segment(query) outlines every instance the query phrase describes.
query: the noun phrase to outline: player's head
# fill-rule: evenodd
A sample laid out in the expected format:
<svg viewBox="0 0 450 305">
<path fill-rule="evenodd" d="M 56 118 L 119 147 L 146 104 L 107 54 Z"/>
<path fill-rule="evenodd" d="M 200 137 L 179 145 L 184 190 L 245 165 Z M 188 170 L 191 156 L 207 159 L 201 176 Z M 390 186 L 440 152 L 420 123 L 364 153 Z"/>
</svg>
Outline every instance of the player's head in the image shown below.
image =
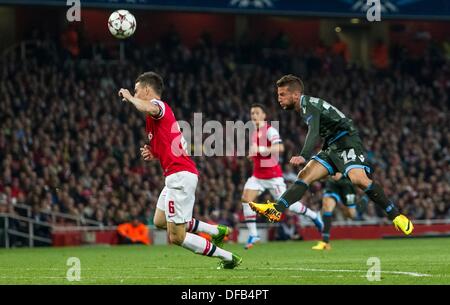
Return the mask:
<svg viewBox="0 0 450 305">
<path fill-rule="evenodd" d="M 266 114 L 265 107 L 261 104 L 256 103 L 252 104 L 250 109 L 251 119 L 258 128 L 266 119 Z"/>
<path fill-rule="evenodd" d="M 135 82 L 135 97 L 146 100 L 152 98 L 156 98 L 160 99 L 164 88 L 164 83 L 162 77 L 158 74 L 154 72 L 145 72 L 138 77 Z"/>
<path fill-rule="evenodd" d="M 285 75 L 279 79 L 276 83 L 277 87 L 278 101 L 283 109 L 287 110 L 294 109 L 296 103 L 300 98 L 304 91 L 304 86 L 302 81 L 299 77 L 289 74 L 290 75 Z"/>
</svg>

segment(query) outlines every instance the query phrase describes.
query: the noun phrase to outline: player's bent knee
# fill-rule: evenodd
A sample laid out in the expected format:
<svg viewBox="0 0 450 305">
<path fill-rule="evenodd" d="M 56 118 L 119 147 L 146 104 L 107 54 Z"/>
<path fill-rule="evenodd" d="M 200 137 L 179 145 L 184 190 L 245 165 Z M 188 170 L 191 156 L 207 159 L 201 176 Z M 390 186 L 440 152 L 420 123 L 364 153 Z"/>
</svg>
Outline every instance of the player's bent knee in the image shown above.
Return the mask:
<svg viewBox="0 0 450 305">
<path fill-rule="evenodd" d="M 325 198 L 323 201 L 322 210 L 324 212 L 332 212 L 334 210 L 335 204 L 333 200 L 334 199 L 329 198 Z"/>
<path fill-rule="evenodd" d="M 363 190 L 365 190 L 371 183 L 371 181 L 370 180 L 360 179 L 351 179 L 352 183 L 356 186 Z"/>
<path fill-rule="evenodd" d="M 173 233 L 169 234 L 170 243 L 181 246 L 185 238 L 185 234 L 180 234 Z"/>
<path fill-rule="evenodd" d="M 162 219 L 158 217 L 154 217 L 153 221 L 156 228 L 158 229 L 165 230 L 167 227 L 167 223 L 165 219 Z"/>
<path fill-rule="evenodd" d="M 183 225 L 175 225 L 171 223 L 169 228 L 168 229 L 169 235 L 169 239 L 172 244 L 180 245 L 181 246 L 184 241 L 186 234 L 185 227 L 184 223 Z"/>
<path fill-rule="evenodd" d="M 253 201 L 257 198 L 258 194 L 258 191 L 245 189 L 244 190 L 241 199 L 243 204 L 244 203 L 248 203 Z"/>
<path fill-rule="evenodd" d="M 298 177 L 298 178 L 302 180 L 309 185 L 310 184 L 328 175 L 328 172 L 326 168 L 321 165 L 321 164 L 314 160 L 312 160 L 299 172 Z"/>
<path fill-rule="evenodd" d="M 309 179 L 310 181 L 310 170 L 307 168 L 305 168 L 301 170 L 298 174 L 298 178 L 309 184 L 310 183 Z"/>
<path fill-rule="evenodd" d="M 164 230 L 167 228 L 166 223 L 160 223 L 154 222 L 154 224 L 157 229 Z"/>
<path fill-rule="evenodd" d="M 324 212 L 332 212 L 334 208 L 332 205 L 323 205 L 322 210 Z"/>
<path fill-rule="evenodd" d="M 363 170 L 359 170 L 353 169 L 355 170 L 351 170 L 348 174 L 348 177 L 355 186 L 357 186 L 363 190 L 367 188 L 372 182 L 367 176 Z"/>
<path fill-rule="evenodd" d="M 164 231 L 167 227 L 167 223 L 164 211 L 157 208 L 154 215 L 153 220 L 153 222 L 156 228 L 159 229 L 164 229 Z"/>
</svg>

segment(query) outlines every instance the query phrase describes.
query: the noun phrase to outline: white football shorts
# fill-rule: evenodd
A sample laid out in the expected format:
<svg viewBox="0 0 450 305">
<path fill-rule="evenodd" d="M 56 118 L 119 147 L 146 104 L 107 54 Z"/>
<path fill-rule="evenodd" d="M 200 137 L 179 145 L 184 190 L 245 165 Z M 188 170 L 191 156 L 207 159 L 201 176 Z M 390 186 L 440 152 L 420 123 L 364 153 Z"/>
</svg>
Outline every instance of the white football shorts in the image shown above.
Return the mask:
<svg viewBox="0 0 450 305">
<path fill-rule="evenodd" d="M 258 195 L 265 191 L 265 190 L 269 190 L 274 199 L 278 200 L 281 195 L 286 191 L 286 185 L 284 181 L 283 177 L 279 177 L 268 179 L 261 179 L 254 177 L 256 176 L 251 176 L 246 182 L 243 189 L 255 190 L 259 191 Z"/>
<path fill-rule="evenodd" d="M 192 219 L 193 208 L 195 200 L 195 194 L 198 181 L 198 175 L 185 171 L 181 171 L 167 176 L 165 180 L 165 186 L 161 192 L 157 204 L 157 208 L 165 212 L 166 221 L 178 224 L 186 223 Z"/>
</svg>

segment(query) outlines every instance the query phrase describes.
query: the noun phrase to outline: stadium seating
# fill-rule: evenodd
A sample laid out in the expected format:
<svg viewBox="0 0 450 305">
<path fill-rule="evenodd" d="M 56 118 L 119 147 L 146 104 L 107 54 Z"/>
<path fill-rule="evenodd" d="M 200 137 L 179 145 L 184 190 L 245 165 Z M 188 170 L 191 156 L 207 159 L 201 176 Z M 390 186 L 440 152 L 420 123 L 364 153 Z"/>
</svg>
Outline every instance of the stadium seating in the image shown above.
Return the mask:
<svg viewBox="0 0 450 305">
<path fill-rule="evenodd" d="M 158 196 L 164 185 L 158 163 L 145 163 L 140 159 L 138 148 L 146 141 L 144 117 L 117 98 L 117 91 L 121 86 L 133 89 L 135 77 L 144 70 L 156 70 L 165 77 L 166 87 L 164 98 L 173 108 L 178 119 L 192 122 L 194 112 L 203 112 L 203 120 L 249 120 L 249 105 L 255 102 L 267 105 L 271 120 L 280 120 L 280 132 L 286 147 L 282 160 L 285 177 L 291 177 L 296 170 L 285 162 L 302 147 L 307 128 L 296 114 L 281 112 L 274 93 L 274 82 L 284 72 L 293 72 L 304 77 L 307 94 L 322 97 L 339 107 L 355 121 L 367 148 L 369 161 L 375 167 L 375 175 L 403 212 L 413 219 L 442 219 L 450 217 L 449 123 L 448 98 L 450 83 L 450 62 L 439 47 L 430 44 L 421 57 L 410 56 L 405 49 L 391 54 L 398 54 L 389 70 L 363 69 L 345 64 L 344 60 L 327 50 L 318 57 L 313 50 L 274 49 L 264 46 L 258 49 L 233 44 L 211 45 L 201 41 L 191 49 L 176 40 L 166 39 L 164 43 L 146 47 L 127 49 L 127 62 L 109 62 L 108 48 L 91 57 L 94 48 L 82 50 L 80 58 L 72 58 L 59 47 L 44 43 L 24 61 L 17 57 L 8 58 L 0 68 L 0 161 L 0 212 L 15 202 L 32 206 L 33 217 L 39 217 L 40 210 L 61 212 L 101 222 L 105 226 L 121 224 L 131 216 L 139 217 L 145 223 L 151 224 Z M 194 212 L 196 218 L 235 226 L 241 219 L 240 197 L 245 180 L 251 173 L 251 163 L 244 157 L 202 157 L 194 157 L 201 173 Z M 323 183 L 315 183 L 303 200 L 312 208 L 318 210 Z M 383 221 L 383 214 L 370 204 L 361 210 L 359 219 Z"/>
</svg>

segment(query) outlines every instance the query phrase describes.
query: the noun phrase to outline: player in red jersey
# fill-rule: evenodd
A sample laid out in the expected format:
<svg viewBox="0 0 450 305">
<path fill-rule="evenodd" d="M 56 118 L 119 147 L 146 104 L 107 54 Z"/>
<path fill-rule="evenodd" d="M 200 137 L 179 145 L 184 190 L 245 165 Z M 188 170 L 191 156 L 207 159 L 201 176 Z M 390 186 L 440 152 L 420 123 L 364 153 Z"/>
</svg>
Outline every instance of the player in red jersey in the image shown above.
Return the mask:
<svg viewBox="0 0 450 305">
<path fill-rule="evenodd" d="M 278 158 L 279 154 L 284 151 L 284 147 L 278 131 L 266 122 L 266 114 L 265 107 L 260 104 L 253 104 L 250 109 L 251 113 L 251 118 L 257 129 L 251 134 L 251 145 L 249 158 L 253 159 L 253 174 L 247 181 L 244 188 L 242 199 L 244 218 L 249 231 L 249 236 L 245 248 L 249 249 L 253 247 L 254 243 L 260 240 L 257 230 L 256 223 L 256 213 L 250 208 L 248 203 L 254 201 L 264 190 L 269 190 L 276 201 L 286 190 L 286 185 L 284 181 L 281 167 Z M 324 226 L 319 214 L 308 208 L 299 201 L 289 207 L 292 212 L 304 215 L 312 219 L 320 232 Z"/>
<path fill-rule="evenodd" d="M 146 113 L 146 130 L 150 144 L 141 148 L 141 154 L 145 161 L 159 160 L 165 177 L 165 185 L 158 200 L 153 223 L 159 228 L 168 230 L 170 242 L 188 249 L 195 253 L 207 256 L 220 257 L 219 269 L 233 269 L 241 263 L 242 258 L 221 248 L 224 238 L 231 232 L 228 227 L 221 225 L 216 226 L 205 223 L 192 218 L 193 207 L 195 200 L 195 192 L 198 180 L 198 172 L 195 164 L 190 158 L 186 149 L 186 143 L 183 137 L 171 107 L 165 102 L 161 101 L 161 95 L 164 88 L 163 79 L 157 74 L 153 72 L 146 72 L 138 77 L 135 83 L 135 93 L 134 97 L 127 89 L 120 89 L 119 94 L 124 100 L 131 103 L 141 112 Z M 202 232 L 212 235 L 213 243 L 202 237 L 193 233 Z"/>
</svg>

